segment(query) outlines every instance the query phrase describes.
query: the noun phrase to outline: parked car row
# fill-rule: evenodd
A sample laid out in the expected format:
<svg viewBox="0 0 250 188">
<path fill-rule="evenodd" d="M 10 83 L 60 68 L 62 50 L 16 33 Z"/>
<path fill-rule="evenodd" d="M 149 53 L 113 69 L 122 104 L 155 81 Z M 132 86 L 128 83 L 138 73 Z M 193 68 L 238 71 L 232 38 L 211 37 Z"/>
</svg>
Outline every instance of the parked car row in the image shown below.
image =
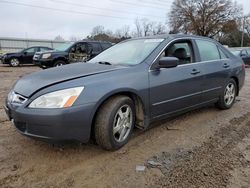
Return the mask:
<svg viewBox="0 0 250 188">
<path fill-rule="evenodd" d="M 247 66 L 250 66 L 250 48 L 246 48 L 242 49 L 238 48 L 230 48 L 230 51 L 235 55 L 239 57 L 241 57 L 241 58 Z"/>
<path fill-rule="evenodd" d="M 1 58 L 3 64 L 8 64 L 11 66 L 16 67 L 22 64 L 33 64 L 37 65 L 42 68 L 46 68 L 59 66 L 71 63 L 80 62 L 86 61 L 91 59 L 103 51 L 112 46 L 112 44 L 108 42 L 104 42 L 85 40 L 75 42 L 69 42 L 62 45 L 56 49 L 40 46 L 36 46 L 25 49 L 15 53 L 8 53 L 4 54 Z"/>
<path fill-rule="evenodd" d="M 27 48 L 22 50 L 18 52 L 12 53 L 7 53 L 2 56 L 2 63 L 5 64 L 9 64 L 11 66 L 15 67 L 20 65 L 21 64 L 32 64 L 33 62 L 33 57 L 36 52 L 42 52 L 46 51 L 53 50 L 52 48 L 40 46 L 35 46 L 33 47 Z"/>
</svg>

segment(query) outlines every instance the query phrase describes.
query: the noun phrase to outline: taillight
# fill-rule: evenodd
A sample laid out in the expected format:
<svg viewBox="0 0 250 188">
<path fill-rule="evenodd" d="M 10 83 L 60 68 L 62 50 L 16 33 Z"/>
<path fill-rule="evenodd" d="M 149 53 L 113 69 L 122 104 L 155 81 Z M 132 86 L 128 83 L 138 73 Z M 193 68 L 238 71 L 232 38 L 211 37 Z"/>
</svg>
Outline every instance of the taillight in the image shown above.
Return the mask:
<svg viewBox="0 0 250 188">
<path fill-rule="evenodd" d="M 250 67 L 246 64 L 243 64 L 243 67 L 244 69 Z"/>
</svg>

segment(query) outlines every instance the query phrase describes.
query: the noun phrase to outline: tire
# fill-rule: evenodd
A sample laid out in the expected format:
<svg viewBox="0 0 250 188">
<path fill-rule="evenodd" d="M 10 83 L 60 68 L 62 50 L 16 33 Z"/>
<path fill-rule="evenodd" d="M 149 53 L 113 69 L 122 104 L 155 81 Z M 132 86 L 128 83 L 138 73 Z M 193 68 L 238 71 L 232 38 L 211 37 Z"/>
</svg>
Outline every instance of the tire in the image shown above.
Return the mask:
<svg viewBox="0 0 250 188">
<path fill-rule="evenodd" d="M 223 94 L 222 92 L 219 98 L 219 100 L 216 104 L 217 107 L 223 110 L 228 109 L 230 109 L 233 105 L 235 101 L 237 92 L 237 85 L 234 79 L 230 79 L 230 80 L 226 85 L 223 90 Z"/>
<path fill-rule="evenodd" d="M 16 58 L 11 58 L 10 61 L 9 65 L 13 67 L 16 67 L 20 65 L 20 61 Z"/>
<path fill-rule="evenodd" d="M 53 66 L 55 67 L 62 66 L 66 64 L 66 62 L 61 60 L 59 60 L 55 62 Z"/>
<path fill-rule="evenodd" d="M 96 143 L 104 149 L 109 150 L 116 150 L 120 148 L 125 145 L 128 141 L 130 137 L 134 127 L 135 121 L 135 107 L 133 101 L 129 97 L 125 96 L 116 96 L 106 101 L 101 107 L 97 114 L 95 124 L 94 130 L 95 138 Z"/>
</svg>

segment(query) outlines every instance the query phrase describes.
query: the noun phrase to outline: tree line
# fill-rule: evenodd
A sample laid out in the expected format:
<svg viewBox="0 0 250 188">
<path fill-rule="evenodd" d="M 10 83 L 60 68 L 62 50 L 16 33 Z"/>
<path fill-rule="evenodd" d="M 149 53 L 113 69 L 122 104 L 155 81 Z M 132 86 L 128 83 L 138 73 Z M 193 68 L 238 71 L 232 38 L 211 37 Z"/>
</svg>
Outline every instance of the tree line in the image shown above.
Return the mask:
<svg viewBox="0 0 250 188">
<path fill-rule="evenodd" d="M 131 38 L 170 33 L 171 34 L 175 34 L 179 33 L 186 34 L 191 34 L 210 37 L 215 39 L 225 45 L 232 47 L 241 45 L 242 36 L 244 40 L 244 46 L 250 46 L 250 36 L 249 38 L 250 30 L 250 21 L 248 16 L 244 17 L 243 14 L 243 8 L 235 2 L 231 0 L 174 0 L 171 7 L 170 11 L 167 15 L 167 19 L 166 23 L 157 22 L 144 18 L 136 18 L 133 25 L 126 25 L 114 31 L 105 28 L 104 26 L 100 25 L 94 27 L 91 32 L 86 38 L 88 39 L 109 41 L 115 43 Z M 78 40 L 78 38 L 72 36 L 70 40 Z M 61 36 L 56 36 L 60 39 Z"/>
</svg>

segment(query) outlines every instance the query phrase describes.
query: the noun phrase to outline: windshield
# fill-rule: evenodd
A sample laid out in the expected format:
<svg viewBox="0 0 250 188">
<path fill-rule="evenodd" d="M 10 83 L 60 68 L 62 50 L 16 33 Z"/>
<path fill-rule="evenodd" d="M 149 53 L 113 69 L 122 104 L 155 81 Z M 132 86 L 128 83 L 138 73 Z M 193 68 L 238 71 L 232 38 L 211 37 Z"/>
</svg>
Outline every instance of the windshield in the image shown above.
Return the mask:
<svg viewBox="0 0 250 188">
<path fill-rule="evenodd" d="M 234 55 L 239 56 L 241 51 L 239 50 L 230 50 Z"/>
<path fill-rule="evenodd" d="M 135 40 L 132 40 L 118 44 L 106 50 L 91 60 L 89 63 L 108 62 L 112 64 L 135 65 L 141 63 L 158 45 L 165 39 L 139 39 Z"/>
<path fill-rule="evenodd" d="M 71 42 L 67 42 L 69 43 L 65 43 L 56 48 L 57 51 L 65 51 L 74 44 Z"/>
</svg>

